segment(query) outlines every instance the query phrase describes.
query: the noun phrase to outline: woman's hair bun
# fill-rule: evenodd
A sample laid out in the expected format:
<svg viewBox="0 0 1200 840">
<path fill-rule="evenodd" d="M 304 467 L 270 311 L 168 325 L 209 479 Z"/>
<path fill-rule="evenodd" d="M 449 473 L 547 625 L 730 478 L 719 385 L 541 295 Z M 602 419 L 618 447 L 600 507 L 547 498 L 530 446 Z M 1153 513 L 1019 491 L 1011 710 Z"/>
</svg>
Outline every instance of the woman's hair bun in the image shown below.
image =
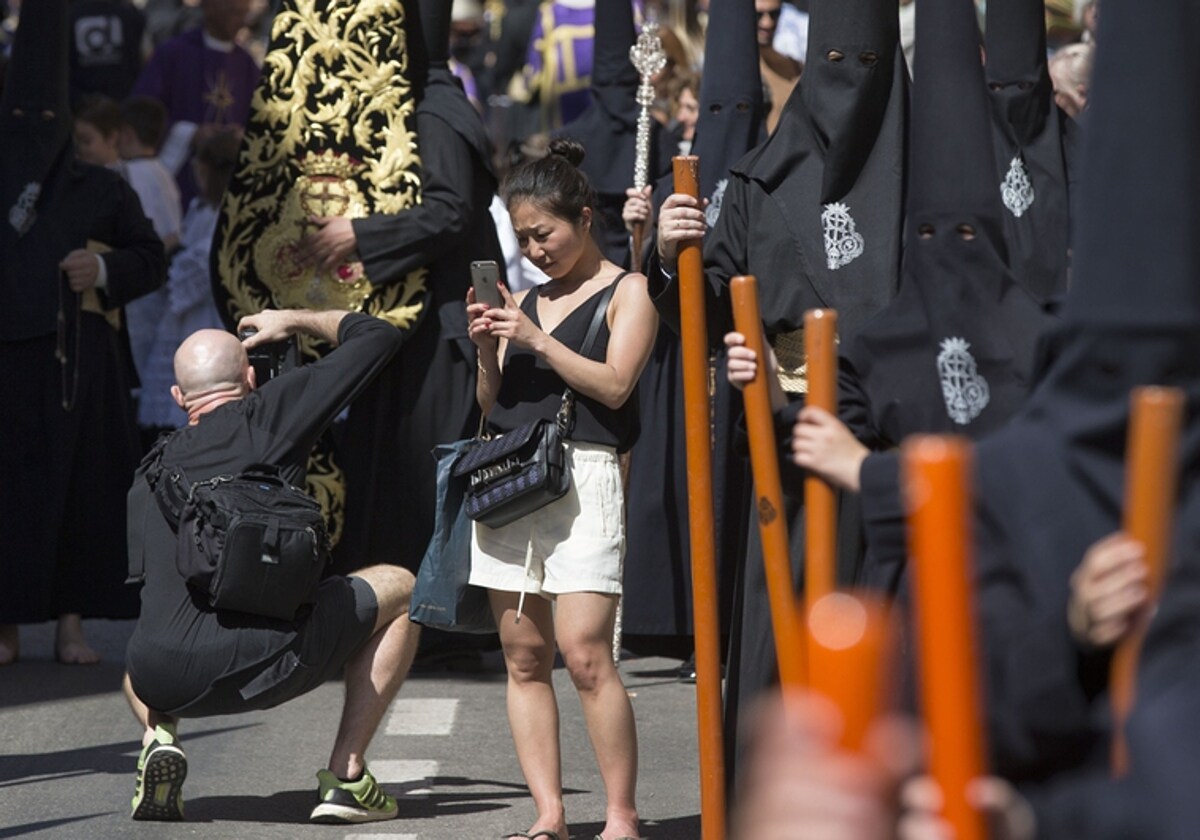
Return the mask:
<svg viewBox="0 0 1200 840">
<path fill-rule="evenodd" d="M 548 154 L 566 159 L 572 166 L 578 167 L 585 157 L 585 150 L 582 144 L 572 138 L 566 137 L 556 137 L 549 142 Z"/>
</svg>

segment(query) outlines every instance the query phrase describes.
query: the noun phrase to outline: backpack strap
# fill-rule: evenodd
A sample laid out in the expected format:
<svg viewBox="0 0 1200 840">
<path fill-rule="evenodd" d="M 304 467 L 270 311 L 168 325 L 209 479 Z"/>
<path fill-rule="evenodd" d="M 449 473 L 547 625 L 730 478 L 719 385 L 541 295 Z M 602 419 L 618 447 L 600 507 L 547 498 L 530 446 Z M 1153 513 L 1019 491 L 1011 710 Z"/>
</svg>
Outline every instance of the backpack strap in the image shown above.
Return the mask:
<svg viewBox="0 0 1200 840">
<path fill-rule="evenodd" d="M 175 483 L 163 478 L 167 471 L 162 462 L 163 452 L 171 434 L 165 433 L 158 438 L 137 469 L 130 491 L 127 509 L 128 561 L 127 583 L 135 583 L 144 580 L 146 532 L 149 525 L 150 507 L 149 503 L 152 497 L 174 530 L 178 522 L 178 508 L 173 515 L 163 506 L 168 502 L 163 497 L 167 487 Z"/>
</svg>

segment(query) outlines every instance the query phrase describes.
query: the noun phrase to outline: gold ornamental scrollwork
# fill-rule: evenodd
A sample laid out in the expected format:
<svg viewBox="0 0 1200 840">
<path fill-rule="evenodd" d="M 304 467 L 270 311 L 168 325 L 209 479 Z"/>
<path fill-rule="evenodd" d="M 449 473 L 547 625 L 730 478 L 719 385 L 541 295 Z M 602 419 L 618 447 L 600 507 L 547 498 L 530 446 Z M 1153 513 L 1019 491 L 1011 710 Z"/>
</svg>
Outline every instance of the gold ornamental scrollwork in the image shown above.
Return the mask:
<svg viewBox="0 0 1200 840">
<path fill-rule="evenodd" d="M 401 0 L 298 0 L 285 4 L 274 20 L 272 41 L 252 103 L 252 115 L 233 182 L 223 204 L 214 261 L 219 280 L 226 293 L 225 309 L 231 320 L 268 307 L 347 308 L 379 315 L 403 330 L 414 326 L 421 312 L 425 290 L 424 271 L 416 271 L 399 281 L 373 287 L 360 262 L 349 264 L 329 273 L 300 265 L 294 256 L 310 215 L 361 217 L 374 213 L 399 213 L 420 203 L 421 197 L 412 82 L 409 78 L 405 8 Z"/>
<path fill-rule="evenodd" d="M 404 331 L 418 325 L 427 294 L 424 268 L 376 285 L 357 260 L 325 272 L 298 260 L 298 242 L 311 227 L 310 216 L 334 216 L 355 219 L 374 214 L 397 214 L 421 204 L 420 162 L 415 131 L 415 98 L 408 57 L 407 0 L 284 0 L 274 19 L 271 43 L 254 96 L 238 163 L 222 203 L 212 255 L 215 298 L 230 323 L 267 308 L 347 309 L 377 315 Z M 308 488 L 323 504 L 335 540 L 340 537 L 346 496 L 341 474 L 326 438 L 309 461 Z M 300 344 L 306 358 L 316 358 L 329 349 L 306 337 Z"/>
</svg>

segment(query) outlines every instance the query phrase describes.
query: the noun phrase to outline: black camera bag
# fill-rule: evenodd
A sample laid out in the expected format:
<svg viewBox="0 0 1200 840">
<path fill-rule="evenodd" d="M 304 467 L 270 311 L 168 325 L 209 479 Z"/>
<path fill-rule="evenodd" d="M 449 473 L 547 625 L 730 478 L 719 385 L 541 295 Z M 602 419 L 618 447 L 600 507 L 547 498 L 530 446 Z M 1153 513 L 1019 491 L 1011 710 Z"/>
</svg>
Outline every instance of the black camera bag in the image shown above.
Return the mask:
<svg viewBox="0 0 1200 840">
<path fill-rule="evenodd" d="M 258 465 L 239 474 L 218 477 L 192 485 L 179 516 L 176 564 L 189 586 L 203 594 L 212 608 L 293 621 L 300 608 L 315 602 L 316 591 L 329 557 L 329 540 L 320 504 L 302 489 L 290 485 L 271 468 Z"/>
<path fill-rule="evenodd" d="M 211 608 L 291 621 L 304 608 L 315 601 L 317 588 L 330 558 L 330 541 L 320 503 L 305 491 L 288 483 L 274 466 L 256 464 L 237 474 L 220 476 L 190 484 L 180 467 L 168 467 L 161 463 L 163 438 L 146 458 L 138 472 L 176 536 L 176 567 L 187 583 Z M 131 582 L 142 578 L 142 551 L 133 551 L 131 542 Z"/>
</svg>

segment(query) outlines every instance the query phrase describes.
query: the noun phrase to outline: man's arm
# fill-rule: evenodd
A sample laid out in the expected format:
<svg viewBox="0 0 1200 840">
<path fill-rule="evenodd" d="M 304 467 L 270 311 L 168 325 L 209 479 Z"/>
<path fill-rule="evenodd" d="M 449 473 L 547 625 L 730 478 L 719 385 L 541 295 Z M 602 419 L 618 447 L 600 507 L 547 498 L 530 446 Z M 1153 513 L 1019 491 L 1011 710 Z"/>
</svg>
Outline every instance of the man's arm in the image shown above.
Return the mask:
<svg viewBox="0 0 1200 840">
<path fill-rule="evenodd" d="M 98 257 L 104 266 L 102 287 L 99 281 L 98 265 L 93 256 L 93 263 L 97 268 L 97 278 L 93 280 L 101 294 L 106 307 L 122 306 L 137 298 L 154 291 L 165 282 L 167 265 L 163 245 L 144 213 L 137 195 L 125 181 L 114 174 L 112 178 L 112 189 L 107 197 L 112 205 L 100 228 L 91 232 L 93 238 L 101 241 L 112 249 Z"/>
<path fill-rule="evenodd" d="M 715 348 L 719 346 L 723 336 L 734 329 L 727 284 L 732 276 L 748 273 L 746 239 L 748 228 L 748 205 L 750 197 L 745 185 L 738 177 L 730 177 L 717 223 L 711 231 L 702 227 L 705 280 L 706 312 L 710 345 Z M 702 217 L 704 209 L 670 196 L 664 204 L 659 215 L 656 251 L 652 252 L 647 271 L 649 293 L 662 319 L 675 332 L 679 332 L 681 320 L 676 259 L 681 235 L 676 223 Z"/>
<path fill-rule="evenodd" d="M 455 249 L 463 247 L 462 236 L 472 222 L 472 214 L 488 214 L 487 206 L 474 206 L 472 199 L 480 169 L 466 140 L 439 118 L 419 114 L 418 134 L 422 159 L 422 203 L 394 215 L 379 214 L 352 221 L 358 253 L 373 284 L 395 283 L 412 271 L 427 265 Z"/>
<path fill-rule="evenodd" d="M 323 431 L 343 409 L 355 399 L 392 359 L 402 343 L 403 333 L 387 322 L 369 315 L 342 311 L 269 310 L 241 319 L 238 329 L 257 328 L 259 332 L 245 340 L 244 346 L 250 347 L 281 339 L 297 333 L 307 334 L 339 346 L 315 363 L 307 364 L 273 379 L 255 392 L 254 423 L 270 432 L 285 450 L 269 452 L 268 463 L 281 463 L 304 460 Z"/>
<path fill-rule="evenodd" d="M 339 330 L 343 319 L 353 313 L 341 310 L 316 311 L 306 310 L 265 310 L 259 313 L 243 317 L 238 324 L 239 333 L 252 328 L 256 333 L 243 340 L 243 346 L 248 350 L 260 345 L 279 341 L 296 334 L 309 335 L 335 346 L 339 343 Z"/>
</svg>

